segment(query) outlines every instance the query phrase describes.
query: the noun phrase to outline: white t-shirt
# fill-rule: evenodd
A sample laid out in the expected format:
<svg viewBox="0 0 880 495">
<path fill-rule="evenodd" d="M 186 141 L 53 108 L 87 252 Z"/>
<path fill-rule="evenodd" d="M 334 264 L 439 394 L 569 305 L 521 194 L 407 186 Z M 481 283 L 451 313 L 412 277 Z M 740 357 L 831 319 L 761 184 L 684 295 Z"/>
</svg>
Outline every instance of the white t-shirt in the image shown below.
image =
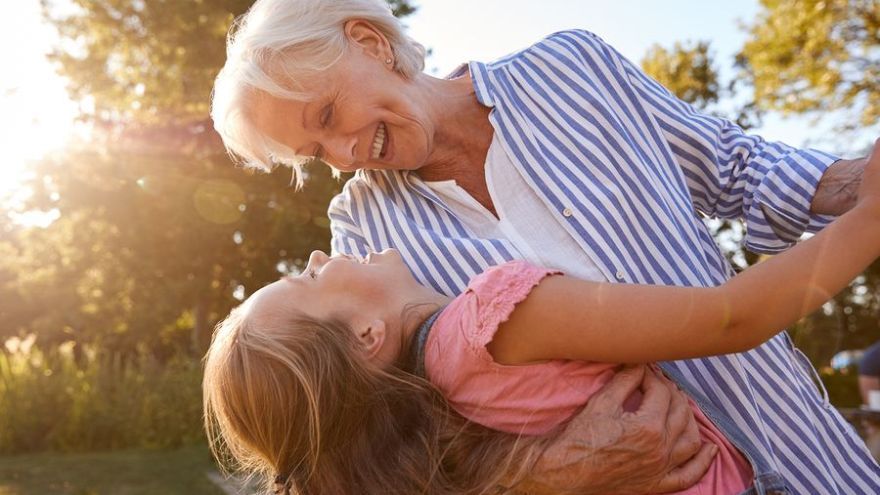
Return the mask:
<svg viewBox="0 0 880 495">
<path fill-rule="evenodd" d="M 568 275 L 591 281 L 607 281 L 594 262 L 563 227 L 549 213 L 546 206 L 525 181 L 496 137 L 494 135 L 486 157 L 485 172 L 487 186 L 499 218 L 496 217 L 456 183 L 455 179 L 442 181 L 424 181 L 475 235 L 484 238 L 507 239 L 519 252 L 520 257 L 536 265 L 559 270 Z"/>
</svg>

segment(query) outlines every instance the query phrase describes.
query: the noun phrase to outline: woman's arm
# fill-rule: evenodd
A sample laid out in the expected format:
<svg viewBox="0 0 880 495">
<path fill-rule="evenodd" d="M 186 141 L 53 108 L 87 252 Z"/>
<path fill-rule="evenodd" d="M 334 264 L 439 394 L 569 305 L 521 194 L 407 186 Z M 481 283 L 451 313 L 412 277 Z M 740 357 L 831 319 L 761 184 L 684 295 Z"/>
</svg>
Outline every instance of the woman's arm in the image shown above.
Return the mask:
<svg viewBox="0 0 880 495">
<path fill-rule="evenodd" d="M 566 359 L 631 363 L 681 359 L 743 351 L 755 347 L 818 307 L 843 288 L 880 255 L 880 143 L 879 139 L 867 165 L 856 206 L 812 238 L 781 254 L 748 269 L 719 287 L 698 288 L 615 284 L 587 282 L 569 277 L 551 277 L 542 282 L 499 328 L 488 348 L 496 361 L 505 364 L 520 364 L 549 359 Z"/>
<path fill-rule="evenodd" d="M 853 205 L 829 205 L 824 201 L 815 202 L 814 196 L 827 194 L 827 179 L 840 179 L 841 168 L 831 165 L 837 157 L 815 150 L 799 149 L 777 142 L 768 142 L 758 136 L 748 134 L 733 122 L 699 111 L 680 99 L 650 77 L 638 66 L 594 34 L 579 30 L 570 30 L 553 35 L 542 44 L 538 56 L 551 52 L 555 57 L 547 57 L 546 62 L 551 68 L 558 58 L 564 58 L 566 66 L 575 68 L 565 72 L 574 85 L 608 91 L 597 104 L 610 114 L 625 117 L 625 112 L 604 102 L 615 101 L 623 107 L 636 109 L 637 115 L 644 115 L 644 124 L 669 146 L 670 157 L 680 168 L 695 208 L 712 217 L 743 220 L 747 227 L 744 240 L 745 246 L 756 253 L 775 254 L 793 246 L 805 231 L 814 232 L 828 223 L 827 214 L 832 214 L 836 207 Z M 643 174 L 656 177 L 663 169 L 652 162 L 628 161 L 617 165 L 636 168 Z M 578 117 L 589 123 L 591 107 L 583 106 Z"/>
</svg>

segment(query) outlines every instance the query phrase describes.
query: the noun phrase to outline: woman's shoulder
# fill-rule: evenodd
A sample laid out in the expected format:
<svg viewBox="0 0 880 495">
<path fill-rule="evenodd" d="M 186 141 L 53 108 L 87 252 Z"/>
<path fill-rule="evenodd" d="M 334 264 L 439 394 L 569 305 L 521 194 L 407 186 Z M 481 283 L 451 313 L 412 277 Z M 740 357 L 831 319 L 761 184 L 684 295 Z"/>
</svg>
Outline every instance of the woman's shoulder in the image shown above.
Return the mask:
<svg viewBox="0 0 880 495">
<path fill-rule="evenodd" d="M 487 64 L 490 70 L 501 68 L 520 59 L 551 53 L 564 57 L 570 56 L 586 47 L 603 50 L 609 45 L 595 33 L 582 29 L 568 29 L 554 32 L 547 35 L 529 46 L 510 53 Z"/>
</svg>

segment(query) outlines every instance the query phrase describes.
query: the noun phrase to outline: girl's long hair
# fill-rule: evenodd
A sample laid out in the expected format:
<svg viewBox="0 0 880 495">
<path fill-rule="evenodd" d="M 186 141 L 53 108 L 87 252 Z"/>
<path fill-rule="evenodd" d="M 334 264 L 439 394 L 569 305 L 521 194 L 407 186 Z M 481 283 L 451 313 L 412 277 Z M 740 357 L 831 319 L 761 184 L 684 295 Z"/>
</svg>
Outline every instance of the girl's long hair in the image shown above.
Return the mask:
<svg viewBox="0 0 880 495">
<path fill-rule="evenodd" d="M 425 380 L 397 368 L 382 371 L 362 357 L 355 334 L 337 321 L 319 321 L 295 315 L 277 319 L 279 323 L 254 325 L 239 306 L 218 326 L 206 357 L 203 387 L 206 431 L 214 454 L 227 467 L 280 482 L 290 494 L 308 495 L 331 494 L 461 494 L 504 493 L 526 475 L 541 451 L 540 441 L 530 441 L 528 446 L 520 445 L 519 437 L 495 431 L 467 421 L 450 409 L 441 394 Z"/>
</svg>

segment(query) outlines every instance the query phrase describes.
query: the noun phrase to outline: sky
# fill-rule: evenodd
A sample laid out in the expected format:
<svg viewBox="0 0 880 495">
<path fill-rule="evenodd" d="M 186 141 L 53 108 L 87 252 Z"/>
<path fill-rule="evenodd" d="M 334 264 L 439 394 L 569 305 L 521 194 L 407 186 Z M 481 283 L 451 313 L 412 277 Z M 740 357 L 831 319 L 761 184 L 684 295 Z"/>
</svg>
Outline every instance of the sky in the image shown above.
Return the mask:
<svg viewBox="0 0 880 495">
<path fill-rule="evenodd" d="M 739 25 L 754 18 L 758 10 L 757 0 L 667 0 L 663 1 L 631 0 L 600 1 L 594 0 L 414 0 L 419 10 L 405 20 L 411 36 L 434 51 L 427 64 L 428 71 L 442 76 L 461 63 L 471 60 L 489 61 L 529 45 L 555 31 L 572 28 L 583 28 L 597 33 L 625 56 L 637 62 L 649 47 L 657 43 L 668 47 L 677 41 L 710 41 L 722 81 L 727 82 L 733 77 L 732 66 L 733 56 L 747 36 Z M 63 144 L 73 131 L 77 105 L 67 98 L 63 83 L 44 57 L 53 42 L 52 29 L 41 24 L 38 0 L 17 0 L 4 3 L 4 15 L 0 17 L 0 102 L 0 148 L 3 158 L 0 164 L 0 195 L 17 188 L 20 176 L 27 173 L 26 163 Z M 769 139 L 783 141 L 796 146 L 808 145 L 844 154 L 866 148 L 874 136 L 880 136 L 880 128 L 871 129 L 843 139 L 830 129 L 831 122 L 814 126 L 809 119 L 801 117 L 786 119 L 771 115 L 756 132 Z"/>
</svg>

